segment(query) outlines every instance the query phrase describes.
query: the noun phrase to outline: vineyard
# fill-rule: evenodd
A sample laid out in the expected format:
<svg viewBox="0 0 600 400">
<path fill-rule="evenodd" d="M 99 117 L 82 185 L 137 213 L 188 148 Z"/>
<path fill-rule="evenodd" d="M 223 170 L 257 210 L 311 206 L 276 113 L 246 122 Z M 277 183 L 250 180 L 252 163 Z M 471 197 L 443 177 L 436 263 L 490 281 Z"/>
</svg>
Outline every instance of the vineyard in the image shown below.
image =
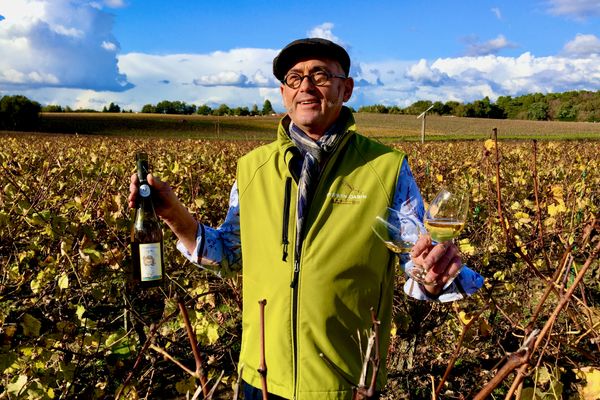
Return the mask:
<svg viewBox="0 0 600 400">
<path fill-rule="evenodd" d="M 127 207 L 129 177 L 134 171 L 134 152 L 143 150 L 149 153 L 154 173 L 169 183 L 199 221 L 216 227 L 224 217 L 238 157 L 263 142 L 242 140 L 152 139 L 97 136 L 2 134 L 0 157 L 0 399 L 101 399 L 105 398 L 150 399 L 191 398 L 200 384 L 180 305 L 184 305 L 197 340 L 208 387 L 214 389 L 213 399 L 231 399 L 238 379 L 236 371 L 241 329 L 241 278 L 218 277 L 187 262 L 175 248 L 175 238 L 165 230 L 165 256 L 169 284 L 163 289 L 140 295 L 127 286 L 130 211 Z M 523 399 L 600 399 L 600 189 L 600 141 L 497 141 L 482 140 L 421 143 L 395 141 L 391 144 L 405 151 L 424 198 L 430 200 L 442 185 L 458 184 L 471 190 L 470 222 L 458 241 L 466 263 L 486 277 L 485 287 L 471 298 L 451 304 L 424 303 L 411 300 L 402 293 L 403 276 L 397 276 L 393 337 L 388 361 L 389 380 L 381 399 L 415 399 L 506 398 L 517 394 Z"/>
</svg>

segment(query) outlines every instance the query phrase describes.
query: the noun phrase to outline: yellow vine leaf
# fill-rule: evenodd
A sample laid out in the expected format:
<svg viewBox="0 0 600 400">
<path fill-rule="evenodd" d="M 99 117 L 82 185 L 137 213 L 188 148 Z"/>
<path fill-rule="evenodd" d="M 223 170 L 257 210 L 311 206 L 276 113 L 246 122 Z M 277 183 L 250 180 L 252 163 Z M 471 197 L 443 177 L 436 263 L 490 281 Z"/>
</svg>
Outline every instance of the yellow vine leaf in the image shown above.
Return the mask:
<svg viewBox="0 0 600 400">
<path fill-rule="evenodd" d="M 494 149 L 495 147 L 495 141 L 492 139 L 488 139 L 484 142 L 484 146 L 486 150 L 490 151 Z"/>
<path fill-rule="evenodd" d="M 552 204 L 548 206 L 548 214 L 553 217 L 554 216 L 558 215 L 558 214 L 566 212 L 567 210 L 564 203 L 560 202 L 556 205 Z"/>
<path fill-rule="evenodd" d="M 469 314 L 464 311 L 460 311 L 458 315 L 461 322 L 465 325 L 466 325 L 471 321 L 473 317 Z"/>
<path fill-rule="evenodd" d="M 576 375 L 585 380 L 586 384 L 580 388 L 580 393 L 582 400 L 595 400 L 600 399 L 600 369 L 592 367 L 584 367 L 586 368 L 575 369 Z"/>
<path fill-rule="evenodd" d="M 219 339 L 218 326 L 214 325 L 210 324 L 207 329 L 206 334 L 209 344 L 210 345 L 215 344 L 218 340 Z"/>
<path fill-rule="evenodd" d="M 556 185 L 552 185 L 551 188 L 552 193 L 555 200 L 559 202 L 563 202 L 563 186 L 558 184 Z"/>
<path fill-rule="evenodd" d="M 459 241 L 459 249 L 463 254 L 470 255 L 474 255 L 476 251 L 475 247 L 471 244 L 468 238 L 466 238 Z"/>
<path fill-rule="evenodd" d="M 487 320 L 482 318 L 479 322 L 479 334 L 483 337 L 488 337 L 490 334 L 492 330 L 492 329 L 490 325 Z"/>
<path fill-rule="evenodd" d="M 58 285 L 60 289 L 65 290 L 63 289 L 68 289 L 69 285 L 69 278 L 67 273 L 63 273 L 59 278 L 58 281 Z"/>
<path fill-rule="evenodd" d="M 522 212 L 516 212 L 514 215 L 514 217 L 518 219 L 518 222 L 522 224 L 531 222 L 530 216 L 526 213 Z"/>
</svg>

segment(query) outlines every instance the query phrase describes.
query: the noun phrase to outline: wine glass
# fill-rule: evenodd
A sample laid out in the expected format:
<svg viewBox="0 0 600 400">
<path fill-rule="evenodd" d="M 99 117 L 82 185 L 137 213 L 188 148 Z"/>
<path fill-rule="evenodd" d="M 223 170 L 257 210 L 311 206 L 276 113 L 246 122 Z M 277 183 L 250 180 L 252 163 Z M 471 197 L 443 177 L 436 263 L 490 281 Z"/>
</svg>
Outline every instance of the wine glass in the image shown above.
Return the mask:
<svg viewBox="0 0 600 400">
<path fill-rule="evenodd" d="M 450 191 L 444 187 L 438 193 L 430 204 L 424 216 L 424 224 L 431 238 L 438 243 L 450 241 L 459 235 L 465 225 L 467 217 L 469 202 L 469 196 L 464 190 L 456 190 Z"/>
<path fill-rule="evenodd" d="M 451 241 L 459 235 L 465 226 L 467 218 L 469 203 L 469 197 L 468 193 L 460 189 L 450 190 L 443 188 L 437 194 L 427 209 L 423 219 L 425 227 L 434 242 L 440 243 Z M 458 273 L 449 278 L 444 287 L 445 288 L 450 285 L 458 274 Z M 423 281 L 418 281 L 425 285 L 435 285 L 435 282 L 428 282 L 424 280 L 426 271 L 423 276 Z"/>
<path fill-rule="evenodd" d="M 377 216 L 372 226 L 372 230 L 383 242 L 389 250 L 396 254 L 401 254 L 410 252 L 420 233 L 420 228 L 416 222 L 411 218 L 401 215 L 400 211 L 388 207 L 383 215 Z"/>
<path fill-rule="evenodd" d="M 400 257 L 405 257 L 411 250 L 413 246 L 420 236 L 426 233 L 415 210 L 416 203 L 413 199 L 409 199 L 401 205 L 400 210 L 389 208 L 381 215 L 377 216 L 372 226 L 372 230 L 383 242 L 388 249 Z M 408 276 L 419 282 L 424 282 L 427 271 L 424 267 L 413 263 L 412 267 L 405 264 L 404 271 Z"/>
</svg>

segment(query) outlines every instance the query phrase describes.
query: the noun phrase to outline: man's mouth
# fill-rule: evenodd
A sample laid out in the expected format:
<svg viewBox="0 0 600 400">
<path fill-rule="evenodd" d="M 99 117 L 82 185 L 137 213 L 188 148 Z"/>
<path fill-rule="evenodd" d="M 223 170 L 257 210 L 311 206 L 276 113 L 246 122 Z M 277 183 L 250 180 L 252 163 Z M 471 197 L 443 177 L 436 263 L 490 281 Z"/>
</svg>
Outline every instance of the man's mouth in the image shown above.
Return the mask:
<svg viewBox="0 0 600 400">
<path fill-rule="evenodd" d="M 319 104 L 319 101 L 317 100 L 308 100 L 306 101 L 302 101 L 298 103 L 302 105 Z"/>
</svg>

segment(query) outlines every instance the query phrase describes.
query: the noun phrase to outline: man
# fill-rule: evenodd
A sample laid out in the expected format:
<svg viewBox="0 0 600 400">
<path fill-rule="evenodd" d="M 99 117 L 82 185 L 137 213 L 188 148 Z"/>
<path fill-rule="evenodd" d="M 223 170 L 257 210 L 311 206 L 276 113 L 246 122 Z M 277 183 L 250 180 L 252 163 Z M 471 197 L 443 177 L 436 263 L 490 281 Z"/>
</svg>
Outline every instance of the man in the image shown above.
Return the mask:
<svg viewBox="0 0 600 400">
<path fill-rule="evenodd" d="M 277 141 L 253 150 L 239 160 L 236 183 L 232 189 L 229 212 L 223 225 L 215 229 L 197 223 L 167 185 L 149 175 L 149 181 L 158 196 L 157 212 L 179 238 L 178 248 L 193 262 L 221 273 L 243 265 L 243 331 L 240 363 L 246 399 L 262 398 L 259 369 L 260 347 L 259 300 L 267 299 L 265 327 L 268 372 L 267 383 L 270 399 L 351 399 L 361 373 L 362 363 L 358 342 L 371 327 L 370 308 L 374 309 L 380 323 L 380 349 L 383 364 L 376 380 L 379 391 L 385 384 L 385 363 L 390 333 L 394 269 L 393 256 L 370 229 L 375 217 L 391 205 L 398 208 L 409 200 L 416 206 L 415 212 L 422 218 L 423 204 L 404 155 L 358 134 L 350 110 L 342 105 L 352 96 L 354 81 L 349 75 L 350 58 L 343 48 L 327 39 L 299 39 L 284 47 L 273 62 L 273 73 L 281 83 L 280 90 L 287 114 L 280 122 Z M 412 256 L 428 269 L 427 280 L 436 284 L 416 290 L 415 298 L 432 299 L 439 297 L 446 282 L 460 272 L 462 266 L 458 250 L 454 244 L 432 245 L 429 236 L 423 236 L 414 246 Z M 130 206 L 136 195 L 136 177 L 132 176 Z M 442 294 L 453 293 L 454 285 Z"/>
</svg>

